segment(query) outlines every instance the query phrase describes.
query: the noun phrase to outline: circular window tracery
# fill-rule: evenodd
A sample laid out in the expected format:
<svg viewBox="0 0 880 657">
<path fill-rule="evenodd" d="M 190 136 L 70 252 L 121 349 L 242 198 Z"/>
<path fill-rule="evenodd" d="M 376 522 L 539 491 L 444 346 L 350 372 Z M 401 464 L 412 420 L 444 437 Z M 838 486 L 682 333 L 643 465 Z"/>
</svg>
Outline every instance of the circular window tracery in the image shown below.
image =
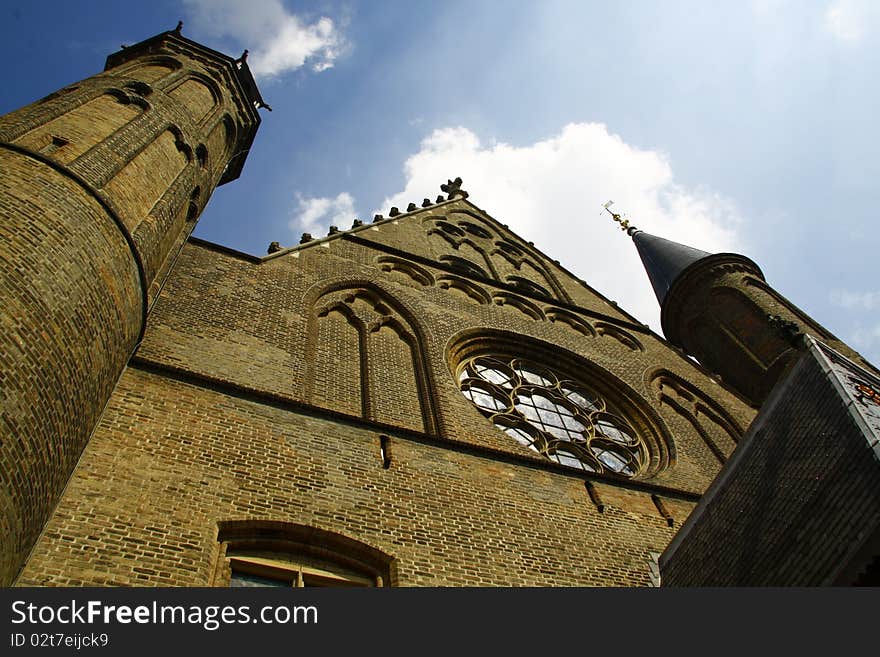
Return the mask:
<svg viewBox="0 0 880 657">
<path fill-rule="evenodd" d="M 647 463 L 648 455 L 645 443 L 630 423 L 600 395 L 588 386 L 565 377 L 550 369 L 526 359 L 489 356 L 478 356 L 463 362 L 459 368 L 458 381 L 462 393 L 501 430 L 521 444 L 557 463 L 597 473 L 610 472 L 629 477 L 637 475 Z"/>
</svg>

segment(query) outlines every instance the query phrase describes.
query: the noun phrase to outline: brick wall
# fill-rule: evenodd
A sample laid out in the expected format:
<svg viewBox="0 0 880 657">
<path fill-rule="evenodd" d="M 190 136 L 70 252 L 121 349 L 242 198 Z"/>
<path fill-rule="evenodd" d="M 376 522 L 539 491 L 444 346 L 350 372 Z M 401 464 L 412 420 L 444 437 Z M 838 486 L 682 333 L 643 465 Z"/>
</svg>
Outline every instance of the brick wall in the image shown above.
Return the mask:
<svg viewBox="0 0 880 657">
<path fill-rule="evenodd" d="M 746 437 L 741 450 L 729 464 L 696 515 L 660 562 L 663 586 L 803 586 L 832 584 L 854 553 L 880 527 L 880 504 L 876 495 L 880 481 L 880 467 L 868 441 L 847 410 L 847 401 L 841 397 L 812 352 L 804 353 L 791 373 L 774 391 Z"/>
<path fill-rule="evenodd" d="M 815 336 L 864 367 L 877 371 L 858 354 L 766 283 L 760 270 L 750 260 L 735 254 L 715 254 L 695 263 L 678 277 L 664 300 L 662 315 L 663 330 L 673 344 L 680 345 L 759 408 L 796 357 L 796 351 L 787 335 L 793 331 Z M 790 327 L 786 329 L 771 317 L 780 319 Z"/>
<path fill-rule="evenodd" d="M 650 552 L 662 549 L 674 533 L 645 492 L 621 490 L 606 496 L 602 514 L 591 501 L 580 478 L 389 432 L 393 457 L 390 468 L 384 470 L 379 453 L 379 433 L 369 428 L 247 399 L 129 367 L 43 537 L 17 584 L 24 585 L 210 585 L 217 548 L 217 522 L 259 518 L 310 525 L 355 538 L 396 557 L 399 585 L 648 585 Z M 678 514 L 680 521 L 692 502 L 683 502 Z"/>
<path fill-rule="evenodd" d="M 187 245 L 153 310 L 142 346 L 119 385 L 55 513 L 18 584 L 211 584 L 218 556 L 217 523 L 233 520 L 264 520 L 312 526 L 362 542 L 395 558 L 399 585 L 650 585 L 651 555 L 663 549 L 722 464 L 711 443 L 727 449 L 754 414 L 748 406 L 656 336 L 597 298 L 579 307 L 564 289 L 590 291 L 535 252 L 536 270 L 553 271 L 557 281 L 544 279 L 552 298 L 507 286 L 500 274 L 470 277 L 426 256 L 433 237 L 423 226 L 422 214 L 449 216 L 464 208 L 494 232 L 493 240 L 518 240 L 468 202 L 453 201 L 259 259 L 194 240 Z M 595 382 L 650 439 L 653 459 L 636 480 L 590 474 L 547 461 L 495 428 L 458 389 L 454 370 L 459 359 L 494 346 L 523 350 L 523 356 Z M 659 378 L 677 381 L 690 400 L 725 420 L 707 421 L 695 406 L 676 408 L 663 400 Z M 390 467 L 384 468 L 379 446 L 382 434 L 389 439 Z"/>
</svg>

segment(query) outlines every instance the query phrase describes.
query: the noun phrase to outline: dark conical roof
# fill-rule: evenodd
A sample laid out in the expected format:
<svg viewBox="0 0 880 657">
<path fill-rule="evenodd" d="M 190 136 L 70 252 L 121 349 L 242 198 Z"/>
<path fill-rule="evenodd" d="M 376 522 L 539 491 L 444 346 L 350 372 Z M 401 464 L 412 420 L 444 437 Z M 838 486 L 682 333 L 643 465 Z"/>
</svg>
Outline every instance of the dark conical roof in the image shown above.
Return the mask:
<svg viewBox="0 0 880 657">
<path fill-rule="evenodd" d="M 632 237 L 653 287 L 659 303 L 662 305 L 666 295 L 678 276 L 690 265 L 712 254 L 640 231 L 634 231 Z"/>
</svg>

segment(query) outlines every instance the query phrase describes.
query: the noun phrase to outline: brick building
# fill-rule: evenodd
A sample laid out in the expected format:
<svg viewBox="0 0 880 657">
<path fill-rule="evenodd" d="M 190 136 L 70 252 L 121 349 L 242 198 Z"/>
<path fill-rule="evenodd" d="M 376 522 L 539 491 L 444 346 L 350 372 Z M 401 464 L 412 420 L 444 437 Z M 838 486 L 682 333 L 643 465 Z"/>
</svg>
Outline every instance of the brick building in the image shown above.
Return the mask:
<svg viewBox="0 0 880 657">
<path fill-rule="evenodd" d="M 736 449 L 776 381 L 792 370 L 800 349 L 787 333 L 809 332 L 853 360 L 859 357 L 771 289 L 752 261 L 729 254 L 712 256 L 630 229 L 663 306 L 664 340 L 473 203 L 457 179 L 444 185 L 442 195 L 303 243 L 256 257 L 189 237 L 213 188 L 237 178 L 265 107 L 244 59 L 233 59 L 184 38 L 178 28 L 111 55 L 104 71 L 0 119 L 0 218 L 5 239 L 0 245 L 0 369 L 3 441 L 0 445 L 0 579 L 4 585 L 417 585 L 646 586 L 658 583 L 660 557 Z M 861 574 L 874 526 L 865 521 L 851 569 Z"/>
</svg>

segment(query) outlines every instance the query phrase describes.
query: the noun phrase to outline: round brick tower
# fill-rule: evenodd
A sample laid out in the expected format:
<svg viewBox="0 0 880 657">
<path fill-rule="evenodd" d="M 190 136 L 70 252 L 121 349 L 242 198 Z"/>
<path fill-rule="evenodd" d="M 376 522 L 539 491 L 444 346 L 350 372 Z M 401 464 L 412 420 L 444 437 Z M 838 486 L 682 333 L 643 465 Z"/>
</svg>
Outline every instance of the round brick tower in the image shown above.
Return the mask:
<svg viewBox="0 0 880 657">
<path fill-rule="evenodd" d="M 104 72 L 69 86 L 0 119 L 0 459 L 0 585 L 11 584 L 53 508 L 120 375 L 144 331 L 148 310 L 214 188 L 238 177 L 260 121 L 257 109 L 264 105 L 244 59 L 235 60 L 181 36 L 180 26 L 109 56 Z"/>
<path fill-rule="evenodd" d="M 760 406 L 794 359 L 801 345 L 799 334 L 811 334 L 858 362 L 870 367 L 860 356 L 769 285 L 758 265 L 745 256 L 731 253 L 710 254 L 630 227 L 628 231 L 634 241 L 661 306 L 661 321 L 664 334 L 668 340 L 696 358 L 744 396 L 755 406 Z"/>
</svg>

